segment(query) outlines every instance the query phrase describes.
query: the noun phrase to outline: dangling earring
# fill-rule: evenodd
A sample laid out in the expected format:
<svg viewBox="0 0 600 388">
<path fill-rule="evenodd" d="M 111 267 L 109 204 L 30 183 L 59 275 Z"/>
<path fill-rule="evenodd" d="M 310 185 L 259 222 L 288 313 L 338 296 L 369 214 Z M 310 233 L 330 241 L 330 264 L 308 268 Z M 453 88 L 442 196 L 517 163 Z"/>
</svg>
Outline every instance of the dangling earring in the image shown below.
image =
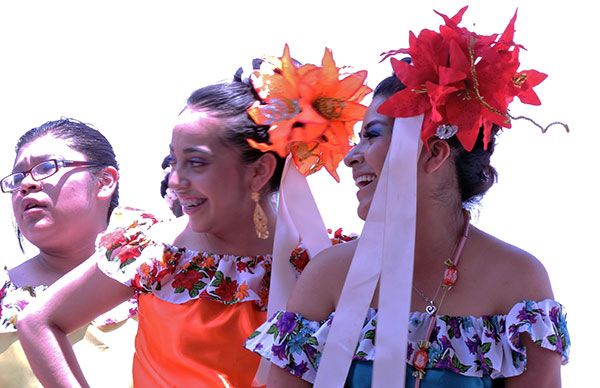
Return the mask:
<svg viewBox="0 0 600 388">
<path fill-rule="evenodd" d="M 255 207 L 253 217 L 253 219 L 257 236 L 260 239 L 267 239 L 269 236 L 269 232 L 267 226 L 267 218 L 266 214 L 263 209 L 259 204 L 260 196 L 258 192 L 255 191 L 250 194 L 252 199 L 255 203 Z"/>
</svg>

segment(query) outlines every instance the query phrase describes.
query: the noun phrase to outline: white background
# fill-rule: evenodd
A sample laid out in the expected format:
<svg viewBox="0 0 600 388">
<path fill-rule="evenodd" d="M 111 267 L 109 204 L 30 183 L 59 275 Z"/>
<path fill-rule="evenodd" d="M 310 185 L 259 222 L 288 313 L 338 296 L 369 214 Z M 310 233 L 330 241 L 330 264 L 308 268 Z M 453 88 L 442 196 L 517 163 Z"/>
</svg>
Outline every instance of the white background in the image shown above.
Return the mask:
<svg viewBox="0 0 600 388">
<path fill-rule="evenodd" d="M 551 75 L 537 90 L 543 104 L 540 108 L 513 104 L 512 115 L 525 114 L 544 124 L 559 120 L 569 123 L 570 134 L 555 126 L 545 135 L 525 121 L 517 122 L 500 136 L 493 160 L 500 179 L 484 199 L 476 224 L 487 231 L 534 254 L 547 266 L 557 299 L 566 305 L 573 344 L 570 364 L 562 369 L 564 386 L 582 386 L 594 376 L 598 299 L 599 255 L 596 248 L 599 212 L 596 161 L 598 136 L 598 109 L 597 13 L 591 11 L 591 3 L 580 1 L 448 1 L 415 0 L 410 1 L 223 1 L 217 2 L 185 1 L 29 1 L 0 3 L 0 176 L 11 172 L 16 140 L 26 130 L 62 116 L 74 117 L 97 126 L 113 142 L 121 167 L 121 203 L 164 213 L 166 208 L 159 195 L 160 164 L 168 149 L 171 124 L 191 91 L 203 85 L 231 78 L 237 67 L 248 64 L 253 57 L 281 54 L 284 43 L 289 43 L 294 57 L 305 63 L 319 63 L 325 46 L 332 48 L 337 64 L 368 70 L 370 87 L 392 72 L 388 62 L 378 64 L 380 52 L 408 46 L 408 30 L 437 29 L 443 20 L 433 13 L 433 8 L 451 16 L 464 4 L 472 3 L 461 24 L 481 34 L 501 33 L 518 6 L 519 10 L 515 40 L 529 49 L 521 54 L 522 69 L 534 68 Z M 309 178 L 328 226 L 359 232 L 362 225 L 355 215 L 355 191 L 348 169 L 340 167 L 341 184 L 337 184 L 325 173 Z M 0 240 L 2 244 L 0 263 L 11 265 L 21 260 L 14 236 L 9 196 L 0 197 Z"/>
</svg>

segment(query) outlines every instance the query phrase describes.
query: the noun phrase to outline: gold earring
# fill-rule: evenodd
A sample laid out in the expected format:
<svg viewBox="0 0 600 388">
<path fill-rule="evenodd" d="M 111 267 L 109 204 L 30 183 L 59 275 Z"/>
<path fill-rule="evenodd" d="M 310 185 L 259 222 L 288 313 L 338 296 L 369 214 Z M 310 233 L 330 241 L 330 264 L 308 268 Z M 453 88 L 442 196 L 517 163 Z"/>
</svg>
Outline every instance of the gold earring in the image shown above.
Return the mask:
<svg viewBox="0 0 600 388">
<path fill-rule="evenodd" d="M 260 196 L 258 192 L 255 191 L 250 194 L 252 199 L 255 203 L 255 207 L 253 217 L 253 219 L 257 236 L 260 239 L 267 239 L 269 236 L 269 232 L 267 226 L 267 218 L 266 214 L 263 209 L 259 204 Z"/>
</svg>

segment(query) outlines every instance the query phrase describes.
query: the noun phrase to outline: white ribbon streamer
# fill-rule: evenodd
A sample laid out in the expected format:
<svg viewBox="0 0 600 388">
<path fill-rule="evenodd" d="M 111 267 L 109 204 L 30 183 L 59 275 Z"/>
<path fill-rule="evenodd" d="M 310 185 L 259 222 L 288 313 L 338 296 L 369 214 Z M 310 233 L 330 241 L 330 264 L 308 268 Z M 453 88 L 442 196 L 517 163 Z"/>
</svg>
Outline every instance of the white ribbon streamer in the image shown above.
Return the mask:
<svg viewBox="0 0 600 388">
<path fill-rule="evenodd" d="M 420 149 L 420 132 L 423 116 L 396 119 L 389 148 L 357 249 L 348 272 L 320 363 L 315 383 L 315 388 L 342 387 L 346 379 L 364 321 L 378 282 L 381 278 L 374 366 L 373 387 L 404 387 L 410 294 L 412 283 L 416 213 L 416 180 L 417 162 Z"/>
<path fill-rule="evenodd" d="M 288 156 L 282 175 L 279 194 L 279 205 L 274 240 L 269 298 L 267 313 L 269 318 L 279 310 L 285 309 L 297 277 L 296 272 L 289 261 L 292 252 L 301 240 L 311 259 L 324 249 L 331 246 L 331 241 L 305 176 L 298 171 L 290 156 Z M 260 365 L 255 379 L 260 384 L 266 382 L 268 370 L 270 363 L 263 359 Z"/>
<path fill-rule="evenodd" d="M 420 136 L 423 116 L 402 119 L 395 119 L 393 133 L 401 133 L 397 137 L 394 151 L 390 153 L 388 177 L 388 194 L 386 210 L 386 225 L 384 233 L 384 249 L 382 259 L 382 268 L 379 293 L 375 359 L 373 374 L 373 387 L 404 387 L 406 360 L 408 328 L 412 287 L 415 243 L 417 191 L 417 165 L 421 147 Z"/>
</svg>

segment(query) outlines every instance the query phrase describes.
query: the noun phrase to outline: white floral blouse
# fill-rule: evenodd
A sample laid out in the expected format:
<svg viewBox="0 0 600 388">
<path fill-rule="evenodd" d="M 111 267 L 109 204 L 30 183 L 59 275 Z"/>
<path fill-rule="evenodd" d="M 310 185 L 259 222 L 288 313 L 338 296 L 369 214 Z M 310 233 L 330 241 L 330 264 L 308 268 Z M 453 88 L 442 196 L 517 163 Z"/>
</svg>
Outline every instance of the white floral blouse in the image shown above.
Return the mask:
<svg viewBox="0 0 600 388">
<path fill-rule="evenodd" d="M 552 300 L 536 302 L 527 300 L 518 303 L 505 315 L 474 317 L 470 316 L 462 317 L 438 316 L 432 336 L 432 343 L 428 350 L 428 369 L 442 369 L 466 376 L 500 378 L 522 374 L 526 367 L 526 351 L 520 339 L 520 333 L 527 333 L 536 345 L 561 354 L 563 364 L 567 363 L 570 343 L 563 306 Z M 335 312 L 322 322 L 310 321 L 295 313 L 280 311 L 256 330 L 247 340 L 245 347 L 298 377 L 310 382 L 314 382 L 320 359 Z M 354 360 L 373 360 L 375 351 L 375 333 L 378 311 L 370 309 L 361 332 L 360 339 L 354 355 Z M 407 363 L 412 366 L 413 352 L 418 349 L 418 343 L 426 334 L 429 314 L 422 312 L 411 312 L 409 325 Z"/>
<path fill-rule="evenodd" d="M 131 288 L 139 294 L 151 293 L 158 298 L 171 303 L 181 304 L 198 299 L 210 299 L 226 304 L 232 304 L 253 301 L 259 310 L 266 311 L 269 288 L 272 259 L 270 255 L 241 256 L 200 252 L 152 240 L 147 234 L 148 229 L 159 222 L 153 215 L 140 212 L 138 216 L 129 226 L 117 228 L 99 237 L 97 255 L 106 258 L 98 260 L 98 267 L 110 277 Z M 299 275 L 309 261 L 308 251 L 300 244 L 291 254 L 290 263 Z M 331 238 L 333 244 L 348 241 L 356 237 L 343 235 L 339 228 Z"/>
</svg>

